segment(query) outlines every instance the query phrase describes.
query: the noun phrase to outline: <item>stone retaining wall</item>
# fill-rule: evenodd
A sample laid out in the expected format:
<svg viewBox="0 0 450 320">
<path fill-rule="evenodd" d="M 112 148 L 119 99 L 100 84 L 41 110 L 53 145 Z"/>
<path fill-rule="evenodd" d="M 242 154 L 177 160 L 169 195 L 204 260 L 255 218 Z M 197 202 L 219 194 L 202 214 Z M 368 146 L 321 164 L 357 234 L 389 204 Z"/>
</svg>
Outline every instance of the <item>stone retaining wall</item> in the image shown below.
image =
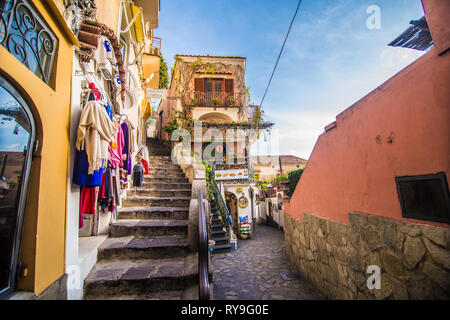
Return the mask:
<svg viewBox="0 0 450 320">
<path fill-rule="evenodd" d="M 316 216 L 304 212 L 303 221 L 297 220 L 286 214 L 284 219 L 286 252 L 289 261 L 327 297 L 331 299 L 450 299 L 450 229 L 414 224 L 358 213 L 349 213 L 349 225 Z M 378 265 L 381 270 L 381 288 L 369 290 L 367 286 L 367 278 L 372 275 L 366 271 L 369 265 Z"/>
</svg>

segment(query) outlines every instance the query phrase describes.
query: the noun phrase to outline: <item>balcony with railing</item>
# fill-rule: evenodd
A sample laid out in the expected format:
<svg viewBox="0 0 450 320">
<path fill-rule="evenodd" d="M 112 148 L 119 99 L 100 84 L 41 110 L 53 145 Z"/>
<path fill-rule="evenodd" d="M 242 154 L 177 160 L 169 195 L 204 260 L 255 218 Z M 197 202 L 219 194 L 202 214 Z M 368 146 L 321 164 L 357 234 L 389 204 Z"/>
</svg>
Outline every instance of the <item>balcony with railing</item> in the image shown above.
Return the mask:
<svg viewBox="0 0 450 320">
<path fill-rule="evenodd" d="M 194 91 L 188 91 L 185 95 L 184 99 L 185 105 L 193 107 L 239 107 L 243 105 L 244 95 L 239 93 L 233 92 L 216 92 Z"/>
<path fill-rule="evenodd" d="M 161 54 L 161 38 L 152 36 L 148 38 L 147 38 L 146 42 L 145 51 L 143 51 L 147 54 L 151 55 L 160 56 Z"/>
</svg>

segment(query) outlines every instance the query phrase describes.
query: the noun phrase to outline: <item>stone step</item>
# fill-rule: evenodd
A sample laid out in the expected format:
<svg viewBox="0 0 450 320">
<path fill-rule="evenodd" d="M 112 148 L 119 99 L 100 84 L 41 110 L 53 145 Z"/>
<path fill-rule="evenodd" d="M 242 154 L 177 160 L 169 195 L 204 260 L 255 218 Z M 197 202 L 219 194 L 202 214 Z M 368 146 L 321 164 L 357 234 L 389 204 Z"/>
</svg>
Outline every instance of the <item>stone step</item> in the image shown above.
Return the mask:
<svg viewBox="0 0 450 320">
<path fill-rule="evenodd" d="M 154 168 L 149 168 L 149 173 L 144 176 L 150 176 L 156 174 L 184 174 L 182 170 L 178 167 L 170 167 L 164 166 L 166 167 L 160 166 L 158 169 Z"/>
<path fill-rule="evenodd" d="M 191 184 L 186 182 L 179 183 L 177 182 L 148 182 L 144 181 L 142 185 L 142 187 L 138 187 L 137 189 L 162 189 L 166 190 L 171 189 L 191 189 Z"/>
<path fill-rule="evenodd" d="M 188 229 L 188 220 L 147 220 L 123 219 L 115 221 L 111 225 L 111 229 L 110 233 L 111 237 L 121 237 L 134 236 L 138 238 L 143 237 L 168 236 L 171 235 L 187 235 Z"/>
<path fill-rule="evenodd" d="M 213 248 L 213 249 L 212 253 L 223 252 L 231 251 L 231 244 L 218 244 L 220 245 L 215 245 Z"/>
<path fill-rule="evenodd" d="M 90 295 L 84 298 L 86 300 L 188 300 L 184 298 L 184 294 L 185 290 L 160 290 L 156 292 L 147 292 L 144 294 L 120 294 L 107 296 L 103 295 Z"/>
<path fill-rule="evenodd" d="M 177 168 L 173 168 L 175 169 L 161 169 L 155 170 L 149 169 L 149 173 L 144 176 L 144 177 L 148 176 L 149 177 L 156 177 L 160 176 L 162 177 L 166 176 L 181 177 L 185 177 L 185 176 L 181 169 Z"/>
<path fill-rule="evenodd" d="M 212 240 L 214 240 L 216 243 L 216 245 L 224 244 L 228 244 L 229 242 L 228 243 L 228 238 L 223 236 L 221 237 L 213 237 Z"/>
<path fill-rule="evenodd" d="M 226 236 L 226 231 L 222 229 L 220 230 L 211 230 L 211 234 L 213 237 Z"/>
<path fill-rule="evenodd" d="M 150 156 L 149 159 L 149 166 L 150 164 L 155 165 L 163 165 L 168 164 L 177 165 L 177 163 L 173 162 L 170 156 L 165 157 L 161 156 L 158 156 L 154 157 Z"/>
<path fill-rule="evenodd" d="M 189 207 L 190 202 L 191 198 L 189 197 L 159 197 L 137 196 L 132 196 L 126 198 L 122 200 L 122 205 L 125 209 L 125 207 L 137 207 L 141 206 L 146 208 L 151 207 Z"/>
<path fill-rule="evenodd" d="M 171 161 L 171 156 L 169 155 L 162 155 L 164 156 L 158 155 L 149 155 L 149 161 L 150 163 L 154 162 L 151 160 L 162 160 Z"/>
<path fill-rule="evenodd" d="M 222 220 L 218 217 L 220 216 L 214 217 L 213 215 L 213 218 L 211 220 L 212 224 L 222 224 Z"/>
<path fill-rule="evenodd" d="M 177 257 L 182 257 L 186 256 L 188 251 L 187 242 L 187 238 L 184 236 L 161 236 L 149 238 L 135 238 L 133 235 L 128 237 L 108 238 L 99 248 L 97 261 L 114 260 L 145 259 L 157 259 Z"/>
<path fill-rule="evenodd" d="M 166 163 L 164 164 L 149 164 L 149 171 L 166 170 L 172 170 L 182 172 L 181 168 L 177 165 L 172 163 Z"/>
<path fill-rule="evenodd" d="M 189 208 L 183 207 L 129 207 L 125 208 L 120 208 L 118 211 L 118 219 L 143 219 L 148 220 L 153 219 L 162 220 L 166 219 L 175 220 L 187 220 L 189 216 Z"/>
<path fill-rule="evenodd" d="M 156 183 L 160 182 L 171 183 L 187 183 L 190 181 L 185 177 L 161 177 L 145 176 L 143 181 L 146 182 L 152 182 Z"/>
<path fill-rule="evenodd" d="M 192 192 L 191 189 L 138 189 L 136 190 L 128 190 L 127 193 L 128 196 L 135 196 L 133 195 L 139 196 L 160 197 L 190 197 Z"/>
<path fill-rule="evenodd" d="M 127 260 L 103 261 L 96 264 L 84 282 L 84 299 L 96 299 L 96 297 L 126 296 L 133 295 L 145 295 L 149 293 L 157 293 L 166 290 L 183 290 L 188 287 L 194 285 L 198 282 L 197 257 L 194 255 L 190 255 L 184 258 L 178 258 Z"/>
<path fill-rule="evenodd" d="M 149 155 L 152 156 L 170 156 L 171 154 L 171 153 L 166 147 L 162 146 L 150 146 L 149 149 Z"/>
<path fill-rule="evenodd" d="M 219 231 L 223 229 L 223 225 L 222 224 L 218 224 L 214 225 L 212 223 L 211 227 L 212 231 Z"/>
</svg>

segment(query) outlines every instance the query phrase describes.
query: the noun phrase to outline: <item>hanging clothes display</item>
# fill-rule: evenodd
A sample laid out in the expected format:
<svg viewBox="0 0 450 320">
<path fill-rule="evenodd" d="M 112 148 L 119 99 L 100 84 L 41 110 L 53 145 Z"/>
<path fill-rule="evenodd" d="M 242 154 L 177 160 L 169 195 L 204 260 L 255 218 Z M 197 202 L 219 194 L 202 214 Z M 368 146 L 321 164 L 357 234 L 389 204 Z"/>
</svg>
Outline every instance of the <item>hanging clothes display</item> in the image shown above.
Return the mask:
<svg viewBox="0 0 450 320">
<path fill-rule="evenodd" d="M 109 158 L 108 146 L 110 142 L 114 140 L 116 135 L 116 128 L 110 119 L 104 107 L 96 101 L 88 101 L 82 112 L 80 119 L 77 136 L 76 146 L 77 150 L 86 150 L 89 164 L 88 173 L 91 174 L 95 171 L 106 166 L 106 162 Z"/>
<path fill-rule="evenodd" d="M 133 168 L 133 186 L 137 187 L 141 187 L 144 177 L 144 168 L 141 162 L 139 162 L 135 164 Z"/>
<path fill-rule="evenodd" d="M 121 124 L 122 129 L 124 138 L 124 146 L 122 150 L 123 167 L 120 175 L 121 179 L 121 183 L 122 189 L 128 189 L 128 175 L 132 175 L 132 157 L 135 150 L 134 128 L 130 121 L 126 118 Z"/>
<path fill-rule="evenodd" d="M 72 182 L 77 185 L 81 187 L 100 186 L 101 184 L 102 175 L 104 170 L 103 168 L 96 170 L 91 174 L 88 174 L 89 168 L 89 164 L 87 155 L 86 150 L 75 150 L 76 154 L 75 155 L 75 159 L 73 171 L 73 178 Z"/>
<path fill-rule="evenodd" d="M 124 140 L 124 146 L 122 150 L 123 168 L 129 173 L 127 174 L 131 174 L 131 168 L 130 145 L 131 127 L 130 129 L 127 122 L 122 122 L 121 127 L 123 132 Z"/>
<path fill-rule="evenodd" d="M 148 167 L 149 161 L 149 153 L 147 147 L 143 145 L 140 146 L 138 153 L 142 156 L 142 160 L 141 161 L 144 167 L 144 172 L 145 174 L 149 174 L 149 165 Z"/>
<path fill-rule="evenodd" d="M 99 189 L 98 196 L 98 200 L 99 206 L 103 212 L 108 211 L 106 210 L 113 211 L 114 207 L 113 198 L 114 200 L 114 195 L 112 177 L 112 165 L 110 164 L 109 163 L 102 178 L 102 184 Z"/>
<path fill-rule="evenodd" d="M 116 206 L 120 206 L 122 205 L 121 201 L 120 192 L 121 194 L 120 177 L 120 173 L 119 168 L 115 168 L 112 172 L 113 185 L 115 204 Z"/>
<path fill-rule="evenodd" d="M 123 161 L 122 154 L 125 142 L 122 127 L 118 124 L 116 124 L 117 129 L 117 133 L 116 138 L 114 143 L 110 143 L 109 147 L 108 148 L 110 155 L 110 161 L 113 167 L 113 168 L 122 167 L 123 165 Z"/>
<path fill-rule="evenodd" d="M 121 49 L 113 30 L 101 23 L 90 21 L 82 21 L 80 25 L 80 31 L 77 36 L 82 44 L 82 49 L 78 52 L 83 79 L 81 83 L 85 94 L 81 102 L 81 114 L 77 131 L 75 157 L 72 182 L 80 187 L 80 217 L 79 226 L 83 228 L 83 214 L 95 214 L 99 212 L 114 211 L 117 206 L 121 206 L 122 187 L 128 188 L 128 184 L 121 186 L 121 168 L 124 167 L 125 181 L 132 172 L 132 157 L 135 150 L 135 137 L 133 125 L 127 119 L 125 122 L 127 129 L 125 133 L 114 114 L 121 115 L 125 98 L 125 77 L 126 73 Z M 97 230 L 102 223 L 97 219 Z"/>
</svg>

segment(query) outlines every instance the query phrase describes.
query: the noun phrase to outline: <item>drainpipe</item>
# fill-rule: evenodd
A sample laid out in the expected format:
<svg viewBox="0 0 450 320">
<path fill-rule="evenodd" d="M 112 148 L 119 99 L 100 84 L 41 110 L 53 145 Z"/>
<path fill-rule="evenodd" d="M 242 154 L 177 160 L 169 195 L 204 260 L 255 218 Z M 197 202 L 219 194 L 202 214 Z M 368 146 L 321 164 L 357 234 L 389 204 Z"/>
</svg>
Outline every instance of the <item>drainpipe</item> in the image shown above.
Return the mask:
<svg viewBox="0 0 450 320">
<path fill-rule="evenodd" d="M 283 176 L 283 172 L 281 160 L 281 156 L 279 156 L 279 164 L 281 176 L 282 174 Z"/>
<path fill-rule="evenodd" d="M 0 175 L 0 179 L 1 178 L 5 175 L 4 174 L 6 167 L 7 162 L 8 154 L 5 154 L 3 160 L 2 167 Z"/>
</svg>

